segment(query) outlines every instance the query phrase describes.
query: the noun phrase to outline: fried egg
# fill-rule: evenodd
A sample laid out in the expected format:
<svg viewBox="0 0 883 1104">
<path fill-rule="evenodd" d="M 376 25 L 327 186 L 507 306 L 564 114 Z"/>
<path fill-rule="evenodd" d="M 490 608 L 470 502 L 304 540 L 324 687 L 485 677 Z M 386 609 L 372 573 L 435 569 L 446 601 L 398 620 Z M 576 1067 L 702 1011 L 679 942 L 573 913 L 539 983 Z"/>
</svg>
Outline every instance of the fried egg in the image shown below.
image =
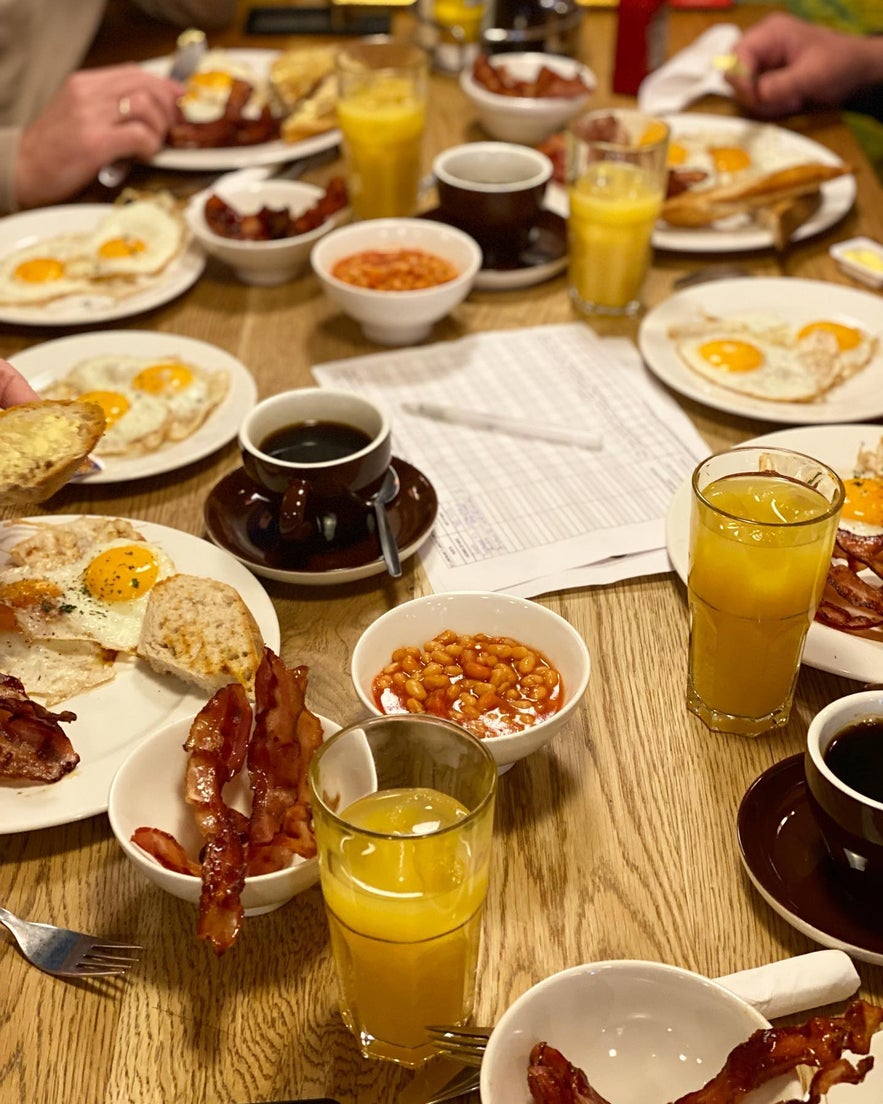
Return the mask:
<svg viewBox="0 0 883 1104">
<path fill-rule="evenodd" d="M 250 66 L 234 60 L 223 50 L 210 50 L 204 56 L 198 68 L 187 80 L 185 93 L 178 102 L 184 118 L 191 123 L 209 123 L 224 117 L 234 80 L 244 81 L 256 90 L 259 81 Z M 259 92 L 254 92 L 247 106 L 246 115 L 255 109 L 258 114 L 261 105 L 254 102 L 262 99 Z"/>
<path fill-rule="evenodd" d="M 731 182 L 748 173 L 765 174 L 798 162 L 802 157 L 782 148 L 781 136 L 773 126 L 746 125 L 743 131 L 725 131 L 721 134 L 703 130 L 677 130 L 670 138 L 667 157 L 668 168 L 700 171 L 707 174 L 697 189 Z"/>
<path fill-rule="evenodd" d="M 81 239 L 73 236 L 57 236 L 16 250 L 0 260 L 0 302 L 8 304 L 38 304 L 69 295 L 88 292 L 92 283 L 81 267 L 82 246 Z"/>
<path fill-rule="evenodd" d="M 180 250 L 186 236 L 183 219 L 178 211 L 148 200 L 137 200 L 112 209 L 84 244 L 84 256 L 81 261 L 91 279 L 104 279 L 108 277 L 152 275 L 164 268 Z"/>
</svg>

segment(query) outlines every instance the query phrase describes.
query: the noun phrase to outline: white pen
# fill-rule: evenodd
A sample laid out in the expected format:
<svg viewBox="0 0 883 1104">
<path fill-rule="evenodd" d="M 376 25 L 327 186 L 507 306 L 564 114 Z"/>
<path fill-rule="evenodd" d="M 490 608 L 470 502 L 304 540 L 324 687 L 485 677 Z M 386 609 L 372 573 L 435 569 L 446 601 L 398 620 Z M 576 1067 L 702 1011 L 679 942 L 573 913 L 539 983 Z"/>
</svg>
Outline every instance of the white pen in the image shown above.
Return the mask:
<svg viewBox="0 0 883 1104">
<path fill-rule="evenodd" d="M 500 416 L 461 408 L 420 402 L 402 404 L 402 411 L 436 421 L 504 433 L 508 435 L 554 443 L 566 444 L 596 451 L 602 450 L 603 444 L 600 435 L 579 428 L 524 419 Z"/>
</svg>

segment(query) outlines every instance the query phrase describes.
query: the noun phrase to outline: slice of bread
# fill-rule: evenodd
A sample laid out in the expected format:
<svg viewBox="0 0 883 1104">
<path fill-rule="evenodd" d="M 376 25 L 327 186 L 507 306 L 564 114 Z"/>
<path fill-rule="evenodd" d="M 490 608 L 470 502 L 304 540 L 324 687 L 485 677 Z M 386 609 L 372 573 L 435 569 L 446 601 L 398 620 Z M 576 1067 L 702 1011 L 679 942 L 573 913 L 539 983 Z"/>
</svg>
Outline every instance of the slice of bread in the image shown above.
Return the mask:
<svg viewBox="0 0 883 1104">
<path fill-rule="evenodd" d="M 209 694 L 232 682 L 240 682 L 253 695 L 255 673 L 263 653 L 264 644 L 261 632 L 252 614 L 235 588 L 218 580 L 184 574 L 176 574 L 156 584 L 150 594 L 136 654 L 146 661 L 155 671 L 174 675 Z"/>
<path fill-rule="evenodd" d="M 17 505 L 43 502 L 61 488 L 75 473 L 105 431 L 106 423 L 102 409 L 92 402 L 47 400 L 16 405 L 0 412 L 0 505 Z"/>
</svg>

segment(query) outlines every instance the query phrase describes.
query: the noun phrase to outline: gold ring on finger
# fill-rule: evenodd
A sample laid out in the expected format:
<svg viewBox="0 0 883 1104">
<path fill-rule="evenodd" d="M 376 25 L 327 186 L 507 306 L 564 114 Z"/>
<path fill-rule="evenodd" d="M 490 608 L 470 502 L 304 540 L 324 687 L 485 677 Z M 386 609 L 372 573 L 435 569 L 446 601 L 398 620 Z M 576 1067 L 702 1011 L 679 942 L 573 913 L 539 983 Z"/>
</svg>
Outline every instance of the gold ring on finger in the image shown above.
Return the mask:
<svg viewBox="0 0 883 1104">
<path fill-rule="evenodd" d="M 124 120 L 131 114 L 132 108 L 130 97 L 125 95 L 118 100 L 118 112 L 121 119 Z"/>
</svg>

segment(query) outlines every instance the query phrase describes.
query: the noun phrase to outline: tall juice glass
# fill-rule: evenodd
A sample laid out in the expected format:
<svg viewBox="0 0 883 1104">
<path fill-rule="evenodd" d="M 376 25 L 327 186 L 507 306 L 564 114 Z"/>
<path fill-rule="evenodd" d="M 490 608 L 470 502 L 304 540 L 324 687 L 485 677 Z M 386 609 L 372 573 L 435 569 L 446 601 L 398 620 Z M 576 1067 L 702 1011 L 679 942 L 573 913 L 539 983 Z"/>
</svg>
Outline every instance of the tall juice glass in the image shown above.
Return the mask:
<svg viewBox="0 0 883 1104">
<path fill-rule="evenodd" d="M 787 723 L 806 634 L 822 597 L 844 494 L 840 478 L 825 465 L 809 457 L 783 449 L 747 447 L 709 457 L 693 472 L 689 577 L 690 638 L 687 706 L 713 730 L 754 736 Z"/>
<path fill-rule="evenodd" d="M 568 135 L 569 216 L 568 220 L 569 284 L 571 299 L 582 313 L 618 315 L 635 313 L 640 307 L 639 294 L 652 257 L 651 236 L 664 199 L 667 172 L 666 159 L 669 129 L 664 122 L 631 110 L 607 110 L 588 113 L 571 124 Z"/>
<path fill-rule="evenodd" d="M 425 127 L 427 91 L 427 57 L 423 50 L 413 45 L 382 38 L 361 40 L 340 51 L 337 57 L 338 100 L 337 119 L 343 138 L 350 201 L 356 215 L 361 218 L 411 216 L 416 212 L 421 174 L 422 139 Z"/>
<path fill-rule="evenodd" d="M 315 753 L 309 773 L 322 888 L 341 993 L 341 1014 L 365 1055 L 416 1068 L 434 1055 L 425 1028 L 436 1023 L 465 1023 L 472 1013 L 483 904 L 486 896 L 497 774 L 494 760 L 484 744 L 456 725 L 429 716 L 377 717 L 339 732 Z M 372 763 L 377 785 L 341 809 L 334 779 L 340 776 L 340 762 L 365 762 L 366 753 Z"/>
</svg>

